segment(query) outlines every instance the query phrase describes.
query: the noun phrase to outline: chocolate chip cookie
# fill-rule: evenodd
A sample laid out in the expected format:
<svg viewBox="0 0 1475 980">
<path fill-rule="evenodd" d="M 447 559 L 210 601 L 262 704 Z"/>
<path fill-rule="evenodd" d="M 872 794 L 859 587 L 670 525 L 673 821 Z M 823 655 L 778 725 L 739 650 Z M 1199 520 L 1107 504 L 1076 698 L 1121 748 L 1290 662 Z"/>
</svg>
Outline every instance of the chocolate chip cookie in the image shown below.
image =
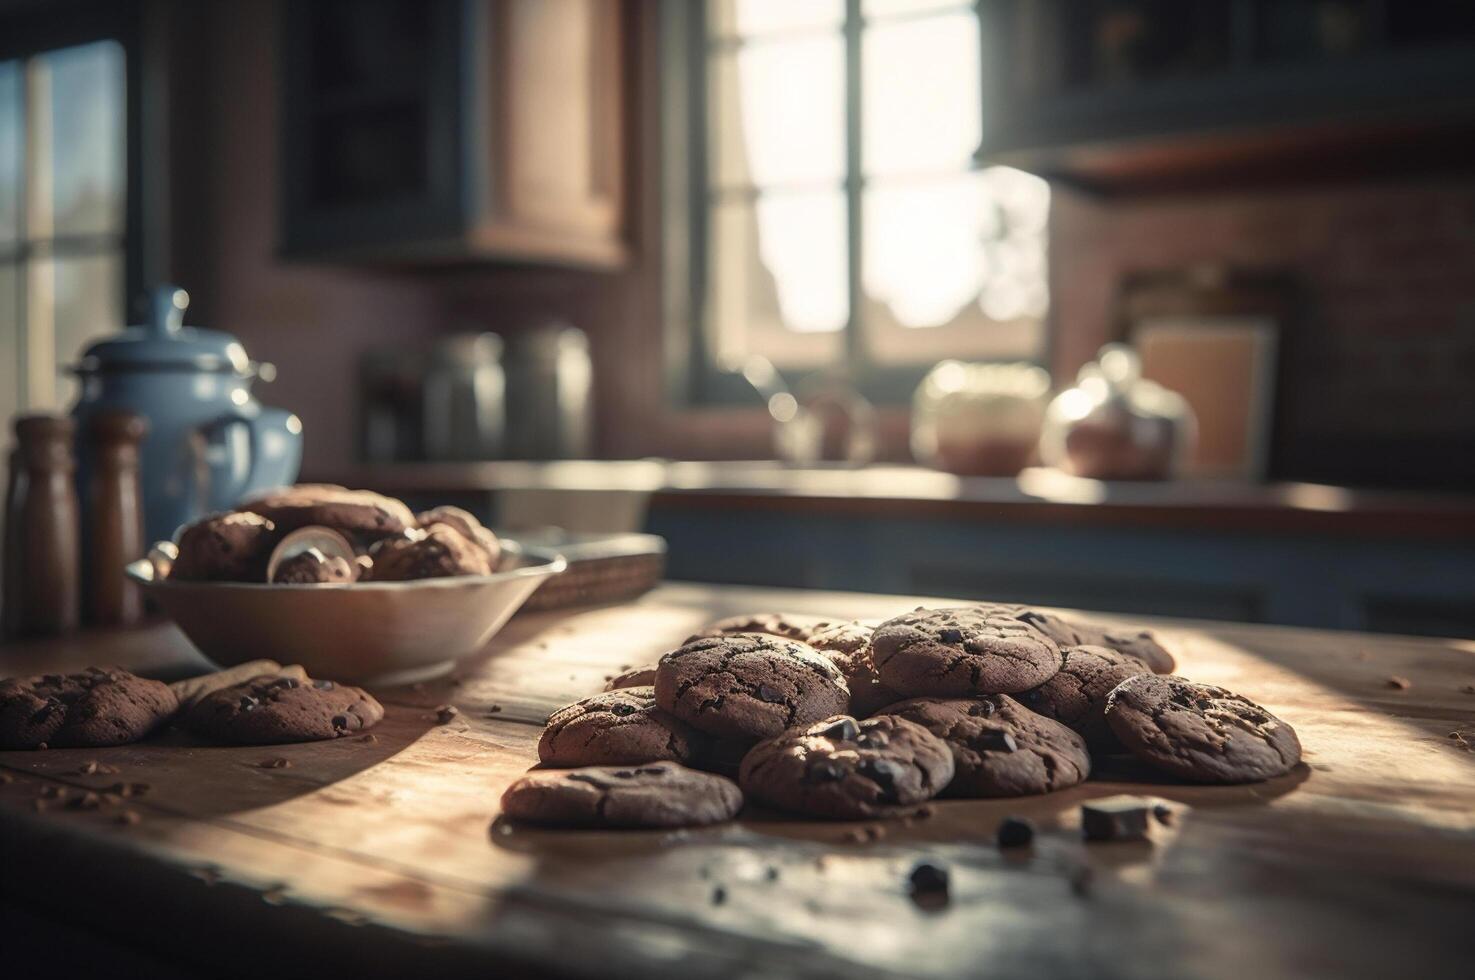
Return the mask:
<svg viewBox="0 0 1475 980">
<path fill-rule="evenodd" d="M 185 528 L 178 543 L 178 556 L 172 564 L 169 578 L 182 581 L 218 581 L 263 582 L 272 549 L 280 536 L 277 526 L 271 520 L 253 513 L 231 513 L 202 519 Z"/>
<path fill-rule="evenodd" d="M 712 623 L 687 639 L 688 643 L 694 640 L 736 633 L 755 633 L 771 635 L 804 642 L 819 620 L 814 617 L 785 613 L 758 613 L 728 617 Z"/>
<path fill-rule="evenodd" d="M 1032 711 L 1060 722 L 1081 735 L 1092 750 L 1107 752 L 1121 750 L 1105 721 L 1105 708 L 1108 695 L 1124 679 L 1150 672 L 1147 663 L 1104 647 L 1094 646 L 1076 646 L 1063 651 L 1064 662 L 1061 670 L 1043 685 L 1017 695 L 1017 700 Z"/>
<path fill-rule="evenodd" d="M 844 711 L 850 696 L 842 674 L 831 662 L 807 645 L 768 634 L 736 633 L 694 640 L 662 657 L 658 665 L 654 688 L 659 707 L 713 736 L 768 738 L 792 726 L 803 725 Z"/>
<path fill-rule="evenodd" d="M 41 747 L 97 747 L 119 745 L 138 741 L 168 720 L 178 709 L 178 700 L 167 684 L 142 678 L 121 669 L 93 667 L 74 674 L 53 674 L 0 680 L 0 749 L 35 749 Z"/>
<path fill-rule="evenodd" d="M 914 611 L 882 623 L 872 638 L 872 655 L 882 684 L 906 695 L 962 696 L 1020 692 L 1041 685 L 1059 670 L 1063 659 L 1057 643 L 1033 626 L 995 608 L 984 606 Z"/>
<path fill-rule="evenodd" d="M 376 545 L 371 553 L 373 563 L 365 578 L 370 581 L 402 581 L 471 575 L 490 575 L 492 570 L 484 550 L 448 524 L 434 524 L 415 535 L 387 538 Z"/>
<path fill-rule="evenodd" d="M 871 654 L 871 642 L 875 628 L 854 621 L 821 623 L 815 627 L 807 643 L 839 668 L 850 690 L 849 715 L 860 718 L 868 717 L 882 707 L 904 698 L 901 694 L 883 684 L 876 670 Z"/>
<path fill-rule="evenodd" d="M 743 796 L 737 785 L 724 777 L 692 770 L 669 761 L 634 767 L 596 767 L 531 772 L 508 787 L 501 799 L 502 812 L 511 819 L 532 823 L 585 828 L 663 828 L 705 825 L 731 819 L 742 808 Z"/>
<path fill-rule="evenodd" d="M 1014 608 L 1020 617 L 1054 640 L 1063 648 L 1073 646 L 1092 646 L 1105 647 L 1142 661 L 1156 674 L 1171 674 L 1176 666 L 1173 656 L 1158 643 L 1151 631 L 1109 628 L 1093 624 L 1070 620 L 1040 610 L 1019 606 Z"/>
<path fill-rule="evenodd" d="M 1177 676 L 1143 675 L 1124 680 L 1109 694 L 1105 715 L 1111 730 L 1133 755 L 1158 769 L 1187 780 L 1204 783 L 1241 783 L 1267 779 L 1286 773 L 1300 761 L 1301 749 L 1295 730 L 1262 707 L 1241 696 L 1215 686 L 1195 683 Z"/>
<path fill-rule="evenodd" d="M 889 707 L 882 717 L 895 716 L 918 724 L 948 744 L 955 766 L 955 776 L 943 795 L 968 798 L 1010 797 L 1043 793 L 1076 785 L 1090 774 L 1090 758 L 1084 739 L 1064 725 L 1029 711 L 1008 696 L 998 695 L 969 699 L 916 698 Z"/>
<path fill-rule="evenodd" d="M 371 540 L 400 533 L 417 526 L 414 514 L 399 500 L 369 491 L 347 489 L 340 486 L 324 484 L 300 484 L 278 490 L 248 501 L 239 508 L 268 518 L 283 532 L 309 525 L 325 526 L 353 537 Z"/>
<path fill-rule="evenodd" d="M 611 691 L 636 687 L 653 687 L 657 667 L 653 663 L 628 669 L 619 674 L 612 677 L 606 682 L 605 691 Z"/>
<path fill-rule="evenodd" d="M 861 721 L 842 714 L 759 743 L 744 757 L 738 781 L 749 798 L 775 808 L 821 817 L 852 819 L 890 815 L 934 797 L 953 777 L 953 757 L 947 745 L 920 726 L 900 717 L 885 715 Z"/>
<path fill-rule="evenodd" d="M 502 551 L 501 543 L 494 533 L 481 524 L 475 516 L 461 508 L 445 505 L 415 515 L 420 528 L 427 528 L 434 524 L 446 524 L 456 529 L 466 538 L 478 546 L 485 553 L 489 567 L 494 570 L 498 567 Z"/>
<path fill-rule="evenodd" d="M 324 680 L 302 681 L 291 675 L 264 675 L 214 691 L 202 698 L 182 716 L 182 727 L 211 740 L 240 745 L 260 745 L 333 739 L 368 729 L 381 720 L 385 712 L 379 702 L 361 689 Z"/>
<path fill-rule="evenodd" d="M 338 555 L 328 555 L 316 548 L 310 548 L 280 562 L 276 567 L 271 580 L 273 584 L 346 584 L 357 580 L 359 567 Z"/>
<path fill-rule="evenodd" d="M 666 760 L 689 763 L 705 742 L 701 733 L 657 707 L 652 687 L 633 687 L 596 695 L 564 707 L 551 715 L 538 745 L 539 760 L 545 765 L 561 767 L 600 765 L 633 765 Z"/>
</svg>

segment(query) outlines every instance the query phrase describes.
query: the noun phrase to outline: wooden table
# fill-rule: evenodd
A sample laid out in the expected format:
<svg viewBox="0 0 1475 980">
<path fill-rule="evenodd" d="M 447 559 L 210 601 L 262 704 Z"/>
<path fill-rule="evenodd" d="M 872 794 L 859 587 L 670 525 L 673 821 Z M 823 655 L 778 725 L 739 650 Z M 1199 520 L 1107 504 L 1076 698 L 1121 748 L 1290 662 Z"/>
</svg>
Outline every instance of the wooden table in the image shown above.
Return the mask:
<svg viewBox="0 0 1475 980">
<path fill-rule="evenodd" d="M 614 670 L 653 659 L 700 624 L 719 615 L 773 608 L 851 616 L 889 616 L 919 603 L 909 598 L 667 585 L 630 605 L 522 616 L 452 680 L 379 693 L 388 713 L 370 738 L 266 748 L 207 747 L 175 733 L 117 749 L 0 753 L 0 883 L 7 915 L 92 929 L 137 955 L 230 975 L 422 975 L 1071 977 L 1469 976 L 1475 933 L 1475 756 L 1449 733 L 1475 730 L 1475 643 L 1187 623 L 1157 623 L 1186 675 L 1244 692 L 1295 724 L 1307 752 L 1304 764 L 1283 779 L 1245 787 L 1193 787 L 1112 779 L 1033 799 L 942 802 L 931 820 L 887 824 L 877 842 L 848 842 L 853 825 L 813 823 L 759 813 L 722 827 L 676 832 L 560 832 L 515 828 L 495 819 L 500 791 L 534 762 L 539 726 L 550 709 L 598 690 Z M 116 661 L 168 675 L 197 671 L 203 664 L 171 626 L 0 648 L 4 674 Z M 1082 844 L 1077 809 L 1082 800 L 1121 792 L 1146 793 L 1192 806 L 1184 821 L 1154 843 Z M 101 789 L 119 781 L 149 783 L 148 793 L 125 804 L 142 819 L 123 824 L 117 807 L 87 810 L 35 803 L 46 787 Z M 950 869 L 951 901 L 941 910 L 920 909 L 907 895 L 906 876 L 923 857 Z M 991 841 L 1004 814 L 1026 814 L 1042 827 L 1032 850 L 1002 854 Z M 449 724 L 436 723 L 440 703 L 461 709 Z M 120 772 L 83 774 L 93 759 Z"/>
</svg>

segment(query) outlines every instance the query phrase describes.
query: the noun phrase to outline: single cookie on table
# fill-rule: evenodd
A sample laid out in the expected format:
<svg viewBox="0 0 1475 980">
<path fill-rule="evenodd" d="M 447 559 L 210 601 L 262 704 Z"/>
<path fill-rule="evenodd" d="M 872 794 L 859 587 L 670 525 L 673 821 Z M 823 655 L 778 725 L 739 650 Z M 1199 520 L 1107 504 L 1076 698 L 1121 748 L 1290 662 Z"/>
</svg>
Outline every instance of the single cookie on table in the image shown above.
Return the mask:
<svg viewBox="0 0 1475 980">
<path fill-rule="evenodd" d="M 816 625 L 822 621 L 816 617 L 785 613 L 757 613 L 729 617 L 713 622 L 688 638 L 685 642 L 735 633 L 756 633 L 776 636 L 792 640 L 805 641 Z"/>
<path fill-rule="evenodd" d="M 1169 674 L 1177 667 L 1173 656 L 1157 642 L 1151 631 L 1108 628 L 1093 624 L 1065 619 L 1054 614 L 1023 606 L 1014 606 L 1020 617 L 1056 641 L 1062 648 L 1074 646 L 1091 646 L 1104 647 L 1144 662 L 1154 673 Z"/>
<path fill-rule="evenodd" d="M 466 538 L 476 544 L 485 553 L 489 567 L 494 571 L 498 566 L 502 552 L 501 543 L 494 533 L 485 527 L 474 515 L 458 507 L 444 505 L 415 515 L 419 527 L 428 528 L 435 524 L 445 524 L 455 528 Z"/>
<path fill-rule="evenodd" d="M 241 745 L 259 745 L 326 740 L 351 735 L 371 727 L 383 718 L 384 710 L 378 701 L 360 688 L 324 680 L 301 680 L 291 674 L 267 674 L 213 691 L 198 700 L 181 718 L 182 726 L 193 733 L 215 741 Z"/>
<path fill-rule="evenodd" d="M 179 706 L 175 693 L 163 682 L 141 678 L 119 668 L 92 667 L 73 674 L 53 674 L 0 680 L 0 749 L 36 749 L 42 747 L 101 747 L 127 744 L 143 738 L 173 716 Z"/>
<path fill-rule="evenodd" d="M 369 491 L 348 489 L 337 485 L 319 484 L 299 484 L 271 492 L 243 503 L 239 509 L 270 518 L 282 532 L 309 525 L 322 525 L 352 536 L 370 540 L 401 533 L 417 526 L 414 514 L 399 500 Z"/>
<path fill-rule="evenodd" d="M 232 513 L 204 518 L 186 527 L 179 538 L 177 558 L 172 561 L 170 579 L 182 581 L 218 581 L 263 582 L 270 553 L 280 536 L 278 527 L 269 519 L 253 513 Z"/>
<path fill-rule="evenodd" d="M 491 574 L 492 569 L 483 550 L 449 524 L 434 524 L 413 536 L 387 538 L 375 546 L 371 553 L 373 564 L 365 576 L 366 581 L 405 581 L 432 578 Z"/>
<path fill-rule="evenodd" d="M 871 653 L 871 640 L 874 633 L 874 627 L 853 621 L 819 623 L 806 642 L 838 667 L 845 678 L 850 694 L 848 714 L 860 718 L 867 717 L 889 704 L 902 699 L 903 695 L 885 685 L 877 673 Z"/>
<path fill-rule="evenodd" d="M 1149 673 L 1149 665 L 1138 659 L 1100 646 L 1077 646 L 1065 649 L 1062 669 L 1043 685 L 1015 696 L 1020 703 L 1036 713 L 1060 722 L 1082 736 L 1093 751 L 1104 752 L 1119 751 L 1121 746 L 1106 723 L 1105 708 L 1109 694 L 1120 682 L 1130 677 Z"/>
<path fill-rule="evenodd" d="M 849 691 L 837 666 L 805 644 L 766 634 L 727 634 L 696 639 L 660 658 L 653 689 L 660 708 L 712 735 L 745 738 L 767 738 L 796 725 L 803 725 L 842 712 L 849 702 Z"/>
<path fill-rule="evenodd" d="M 316 548 L 310 548 L 281 561 L 276 567 L 271 580 L 272 584 L 348 584 L 358 579 L 359 566 L 338 555 L 328 555 Z"/>
<path fill-rule="evenodd" d="M 1205 783 L 1239 783 L 1263 780 L 1287 773 L 1301 760 L 1301 746 L 1293 728 L 1250 700 L 1219 687 L 1196 683 L 1180 677 L 1147 674 L 1125 679 L 1109 694 L 1105 715 L 1111 730 L 1131 754 L 1157 769 L 1190 781 Z"/>
<path fill-rule="evenodd" d="M 989 606 L 917 610 L 884 622 L 872 638 L 872 656 L 882 684 L 908 696 L 965 696 L 1022 692 L 1041 685 L 1058 671 L 1064 658 L 1056 642 L 1033 626 Z"/>
<path fill-rule="evenodd" d="M 920 725 L 949 745 L 956 773 L 943 795 L 964 798 L 987 798 L 1032 795 L 1069 787 L 1084 781 L 1090 773 L 1090 756 L 1084 739 L 1066 726 L 1027 710 L 1009 696 L 997 695 L 977 698 L 916 698 L 888 707 L 882 717 L 895 716 Z"/>
<path fill-rule="evenodd" d="M 550 716 L 539 742 L 538 751 L 540 762 L 548 766 L 573 767 L 596 765 L 631 765 L 659 761 L 689 763 L 702 749 L 705 739 L 701 733 L 657 707 L 652 687 L 635 687 L 595 695 L 560 709 Z"/>
<path fill-rule="evenodd" d="M 947 745 L 923 727 L 896 716 L 885 715 L 861 721 L 843 715 L 823 720 L 802 729 L 795 729 L 758 744 L 743 759 L 738 782 L 750 799 L 784 810 L 820 817 L 855 819 L 891 815 L 932 798 L 954 777 L 953 757 Z"/>
<path fill-rule="evenodd" d="M 510 785 L 501 798 L 502 813 L 513 820 L 557 826 L 595 828 L 664 828 L 706 825 L 732 819 L 742 807 L 743 795 L 735 783 L 723 777 L 689 769 L 669 761 L 633 767 L 586 767 L 569 770 L 533 771 Z"/>
<path fill-rule="evenodd" d="M 640 687 L 653 687 L 657 668 L 654 663 L 628 669 L 619 674 L 612 677 L 606 682 L 605 691 L 613 691 L 627 688 Z"/>
</svg>

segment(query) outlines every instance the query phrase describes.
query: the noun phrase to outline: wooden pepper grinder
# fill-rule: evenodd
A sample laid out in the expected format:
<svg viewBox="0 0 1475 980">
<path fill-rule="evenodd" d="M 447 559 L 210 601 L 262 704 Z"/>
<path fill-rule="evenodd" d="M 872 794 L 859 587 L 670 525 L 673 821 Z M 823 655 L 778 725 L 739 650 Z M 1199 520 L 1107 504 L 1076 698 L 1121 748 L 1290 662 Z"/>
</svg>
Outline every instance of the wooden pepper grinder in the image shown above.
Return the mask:
<svg viewBox="0 0 1475 980">
<path fill-rule="evenodd" d="M 16 446 L 11 455 L 11 472 L 6 510 L 4 564 L 4 620 L 6 636 L 58 634 L 76 630 L 79 620 L 79 509 L 74 480 L 75 462 L 72 454 L 73 422 L 66 417 L 43 415 L 20 416 L 15 423 Z"/>
<path fill-rule="evenodd" d="M 129 626 L 137 624 L 143 616 L 143 597 L 124 573 L 125 565 L 144 556 L 146 549 L 139 472 L 140 444 L 148 429 L 147 419 L 135 413 L 121 410 L 106 410 L 94 415 L 89 422 L 87 435 L 92 464 L 92 474 L 86 503 L 91 534 L 87 549 L 86 603 L 87 621 L 93 625 Z"/>
</svg>

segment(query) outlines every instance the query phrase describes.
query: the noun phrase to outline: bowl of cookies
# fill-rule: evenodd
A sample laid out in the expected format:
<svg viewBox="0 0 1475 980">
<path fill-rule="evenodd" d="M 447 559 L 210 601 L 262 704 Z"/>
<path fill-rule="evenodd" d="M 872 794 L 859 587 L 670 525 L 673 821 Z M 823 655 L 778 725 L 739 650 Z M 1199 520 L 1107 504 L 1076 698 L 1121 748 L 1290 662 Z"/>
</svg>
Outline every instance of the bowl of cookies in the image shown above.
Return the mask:
<svg viewBox="0 0 1475 980">
<path fill-rule="evenodd" d="M 303 665 L 312 675 L 386 686 L 417 681 L 448 672 L 457 660 L 481 649 L 541 584 L 567 568 L 563 556 L 498 537 L 463 509 L 443 506 L 415 514 L 402 501 L 373 492 L 310 483 L 289 487 L 247 500 L 231 512 L 211 515 L 181 529 L 175 541 L 156 544 L 147 559 L 129 564 L 128 573 L 209 659 L 228 666 L 266 657 Z"/>
</svg>

